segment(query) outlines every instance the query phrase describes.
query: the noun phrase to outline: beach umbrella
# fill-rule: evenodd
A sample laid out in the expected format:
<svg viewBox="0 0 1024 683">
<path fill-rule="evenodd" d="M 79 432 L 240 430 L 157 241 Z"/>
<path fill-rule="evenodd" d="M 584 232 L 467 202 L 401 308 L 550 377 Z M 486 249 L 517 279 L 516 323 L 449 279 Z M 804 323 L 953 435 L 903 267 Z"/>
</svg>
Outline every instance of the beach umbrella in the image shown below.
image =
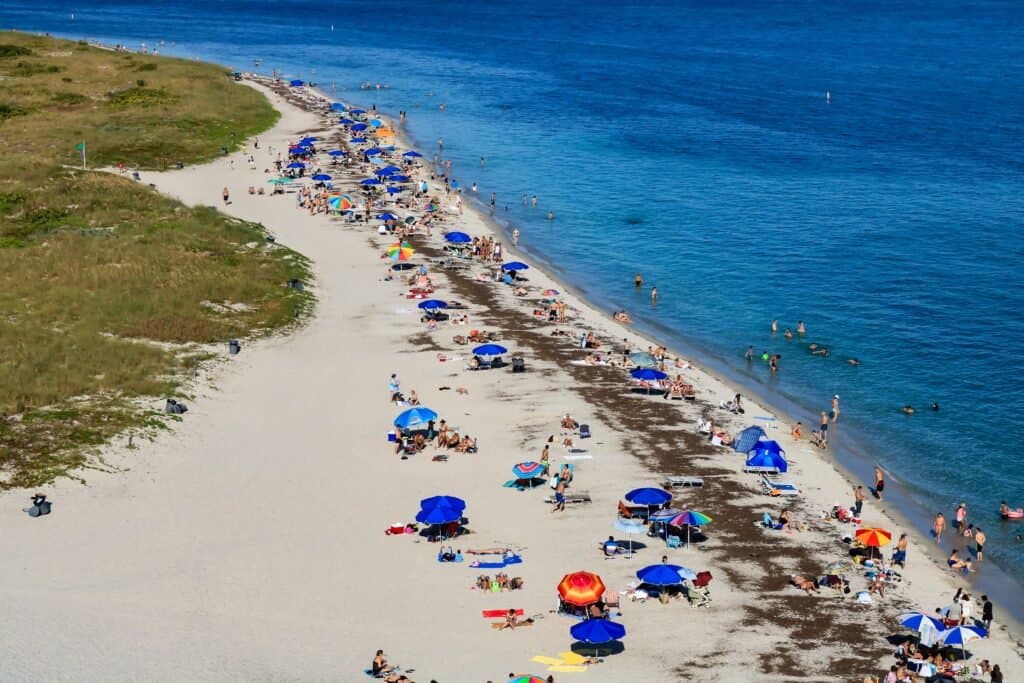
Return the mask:
<svg viewBox="0 0 1024 683">
<path fill-rule="evenodd" d="M 367 129 L 368 125 L 365 123 L 356 123 L 351 125 L 351 130 L 359 132 Z"/>
<path fill-rule="evenodd" d="M 650 487 L 633 489 L 624 495 L 626 500 L 637 505 L 645 505 L 650 507 L 663 505 L 672 500 L 672 494 L 662 489 Z"/>
<path fill-rule="evenodd" d="M 756 448 L 746 460 L 746 466 L 751 467 L 759 467 L 774 468 L 781 472 L 786 472 L 788 469 L 788 464 L 783 454 L 764 449 Z"/>
<path fill-rule="evenodd" d="M 512 467 L 512 471 L 517 480 L 529 481 L 532 489 L 534 480 L 541 478 L 545 470 L 545 466 L 539 462 L 533 461 L 527 461 L 516 464 Z"/>
<path fill-rule="evenodd" d="M 600 601 L 605 591 L 605 585 L 598 575 L 584 571 L 577 571 L 564 576 L 558 586 L 558 592 L 564 602 L 571 605 L 585 607 Z"/>
<path fill-rule="evenodd" d="M 881 547 L 886 545 L 892 541 L 892 533 L 884 529 L 864 527 L 859 529 L 855 533 L 855 539 L 867 547 Z"/>
<path fill-rule="evenodd" d="M 474 355 L 483 356 L 499 356 L 508 352 L 507 348 L 497 344 L 488 343 L 477 347 L 473 349 Z"/>
<path fill-rule="evenodd" d="M 368 178 L 361 181 L 360 184 L 366 186 L 377 185 L 381 185 L 380 180 L 373 178 Z"/>
<path fill-rule="evenodd" d="M 546 683 L 546 679 L 536 676 L 527 674 L 523 674 L 510 679 L 509 678 L 509 683 Z"/>
<path fill-rule="evenodd" d="M 646 532 L 646 525 L 641 519 L 629 518 L 620 518 L 615 519 L 613 524 L 613 528 L 626 534 L 629 538 L 629 548 L 627 558 L 632 556 L 632 535 Z"/>
<path fill-rule="evenodd" d="M 387 128 L 378 128 L 375 132 L 376 136 L 383 138 L 387 138 L 394 137 L 395 133 L 391 129 Z"/>
<path fill-rule="evenodd" d="M 681 527 L 686 526 L 687 530 L 687 547 L 690 543 L 690 531 L 691 527 L 699 527 L 712 522 L 711 518 L 701 512 L 689 510 L 682 513 L 668 522 L 669 526 Z"/>
<path fill-rule="evenodd" d="M 388 176 L 388 180 L 392 182 L 405 182 L 409 181 L 409 176 L 404 175 L 397 173 L 393 173 Z"/>
<path fill-rule="evenodd" d="M 371 119 L 369 123 L 375 128 L 379 127 L 384 124 L 383 123 L 380 119 L 377 118 Z"/>
<path fill-rule="evenodd" d="M 353 119 L 345 117 L 340 119 L 339 123 L 345 125 L 350 125 L 356 123 Z"/>
<path fill-rule="evenodd" d="M 391 265 L 390 269 L 394 271 L 400 271 L 409 270 L 417 266 L 413 264 L 408 262 L 398 262 Z"/>
<path fill-rule="evenodd" d="M 571 637 L 577 641 L 597 645 L 619 640 L 626 636 L 626 630 L 621 624 L 603 619 L 588 619 L 572 626 L 570 630 Z M 597 648 L 594 655 L 598 653 Z"/>
<path fill-rule="evenodd" d="M 900 625 L 918 632 L 920 645 L 929 647 L 937 642 L 944 629 L 944 623 L 939 619 L 924 614 L 919 612 L 911 612 L 898 616 Z"/>
<path fill-rule="evenodd" d="M 416 216 L 411 215 L 406 217 L 403 221 L 406 225 L 411 225 L 416 222 L 417 219 Z"/>
<path fill-rule="evenodd" d="M 394 426 L 401 428 L 406 428 L 421 424 L 426 424 L 437 419 L 438 416 L 436 412 L 428 408 L 417 406 L 404 411 L 397 416 L 394 421 Z"/>
<path fill-rule="evenodd" d="M 404 261 L 410 259 L 416 251 L 406 243 L 396 243 L 389 246 L 388 251 L 389 258 L 396 261 Z"/>
<path fill-rule="evenodd" d="M 542 296 L 549 298 L 555 297 L 560 295 L 560 292 L 557 290 L 549 288 L 543 291 Z"/>
<path fill-rule="evenodd" d="M 667 509 L 661 509 L 654 512 L 648 517 L 652 521 L 662 521 L 667 522 L 683 512 L 682 510 L 671 508 Z"/>
<path fill-rule="evenodd" d="M 645 368 L 637 368 L 631 371 L 630 374 L 633 378 L 642 381 L 659 381 L 667 378 L 667 374 L 653 368 L 643 367 Z"/>
<path fill-rule="evenodd" d="M 446 233 L 445 237 L 446 241 L 457 244 L 462 243 L 468 243 L 472 241 L 472 239 L 467 233 L 456 231 Z"/>
<path fill-rule="evenodd" d="M 330 107 L 331 111 L 341 112 L 345 111 L 345 107 L 343 104 L 335 102 L 336 103 L 331 103 Z"/>
<path fill-rule="evenodd" d="M 299 169 L 303 169 L 307 166 L 305 163 L 298 161 L 293 161 L 286 166 L 288 168 Z"/>
<path fill-rule="evenodd" d="M 413 150 L 405 152 L 402 156 L 408 158 L 418 158 L 423 156 L 422 154 Z"/>
<path fill-rule="evenodd" d="M 641 351 L 630 354 L 629 358 L 634 364 L 642 368 L 649 367 L 656 367 L 660 362 L 651 354 L 647 352 Z"/>
<path fill-rule="evenodd" d="M 294 79 L 290 81 L 290 86 L 293 87 L 301 87 L 305 84 L 302 80 L 298 79 Z"/>
<path fill-rule="evenodd" d="M 665 586 L 678 585 L 682 583 L 683 578 L 679 572 L 685 568 L 680 566 L 666 563 L 647 566 L 641 569 L 636 572 L 636 576 L 643 582 L 655 586 Z"/>
<path fill-rule="evenodd" d="M 356 137 L 352 137 L 350 141 L 357 144 L 360 143 L 365 143 L 367 138 L 359 136 L 354 136 Z"/>
<path fill-rule="evenodd" d="M 506 263 L 501 266 L 501 270 L 508 271 L 512 271 L 525 270 L 529 268 L 529 266 L 521 262 L 516 261 L 512 262 Z"/>
<path fill-rule="evenodd" d="M 747 453 L 754 448 L 759 440 L 766 437 L 764 429 L 756 425 L 747 428 L 738 433 L 734 438 L 733 447 L 735 451 Z"/>
<path fill-rule="evenodd" d="M 383 154 L 384 150 L 378 147 L 371 147 L 364 151 L 365 154 L 369 156 L 375 156 Z"/>
<path fill-rule="evenodd" d="M 838 575 L 843 573 L 852 569 L 852 563 L 845 560 L 840 560 L 829 563 L 825 567 L 823 572 L 827 575 Z"/>
<path fill-rule="evenodd" d="M 418 306 L 421 309 L 427 310 L 444 309 L 448 307 L 448 305 L 445 301 L 433 299 L 429 299 L 431 300 L 426 300 L 419 303 Z"/>
<path fill-rule="evenodd" d="M 357 108 L 355 109 L 351 109 L 349 110 L 350 114 L 354 115 L 358 115 L 365 114 L 367 110 Z"/>
<path fill-rule="evenodd" d="M 398 187 L 392 186 L 387 186 L 386 191 L 389 194 L 394 194 L 399 193 L 403 191 L 403 189 Z"/>
<path fill-rule="evenodd" d="M 328 152 L 327 153 L 327 154 L 333 157 L 343 156 L 347 153 L 341 150 L 332 150 Z"/>
<path fill-rule="evenodd" d="M 386 221 L 394 220 L 398 220 L 399 217 L 394 214 L 389 212 L 385 212 L 385 213 L 378 215 L 376 219 Z"/>
<path fill-rule="evenodd" d="M 316 181 L 329 181 L 333 178 L 331 175 L 323 173 L 312 175 L 312 179 Z"/>
<path fill-rule="evenodd" d="M 984 628 L 977 626 L 966 626 L 960 625 L 945 630 L 940 633 L 936 642 L 945 646 L 953 646 L 960 645 L 964 659 L 966 659 L 966 653 L 965 644 L 971 640 L 987 637 L 988 633 Z"/>
<path fill-rule="evenodd" d="M 456 510 L 465 510 L 466 506 L 466 502 L 462 499 L 457 497 L 445 495 L 439 495 L 420 500 L 421 509 L 426 510 L 436 507 L 447 507 Z"/>
<path fill-rule="evenodd" d="M 319 141 L 319 138 L 314 137 L 310 136 L 305 136 L 299 140 L 296 144 L 299 146 L 307 146 L 312 143 Z"/>
<path fill-rule="evenodd" d="M 375 172 L 379 174 L 381 173 L 392 174 L 399 172 L 401 170 L 399 167 L 392 165 L 388 165 Z"/>
<path fill-rule="evenodd" d="M 437 506 L 427 509 L 423 509 L 418 512 L 415 517 L 415 521 L 425 524 L 439 525 L 461 520 L 463 511 L 443 506 Z"/>
</svg>

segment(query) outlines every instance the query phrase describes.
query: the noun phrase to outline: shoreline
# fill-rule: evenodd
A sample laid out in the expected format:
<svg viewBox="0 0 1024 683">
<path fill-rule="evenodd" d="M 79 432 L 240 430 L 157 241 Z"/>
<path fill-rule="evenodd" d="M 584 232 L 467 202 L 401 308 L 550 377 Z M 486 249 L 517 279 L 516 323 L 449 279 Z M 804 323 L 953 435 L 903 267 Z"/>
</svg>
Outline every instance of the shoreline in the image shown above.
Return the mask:
<svg viewBox="0 0 1024 683">
<path fill-rule="evenodd" d="M 388 447 L 380 443 L 383 419 L 390 419 L 394 411 L 373 402 L 378 393 L 383 394 L 382 380 L 389 367 L 401 366 L 403 375 L 417 377 L 422 385 L 451 381 L 450 368 L 440 367 L 434 358 L 434 345 L 446 349 L 451 345 L 430 336 L 431 344 L 419 344 L 418 350 L 409 342 L 423 335 L 418 326 L 414 327 L 410 318 L 396 318 L 395 287 L 368 287 L 366 278 L 379 273 L 381 264 L 373 258 L 377 250 L 365 248 L 367 240 L 377 245 L 382 241 L 364 227 L 352 227 L 319 216 L 307 219 L 292 206 L 285 206 L 287 198 L 262 198 L 245 202 L 244 196 L 230 212 L 256 210 L 274 214 L 267 218 L 267 228 L 290 243 L 292 240 L 304 241 L 298 248 L 312 260 L 318 286 L 322 285 L 327 296 L 317 309 L 311 329 L 297 332 L 294 338 L 256 345 L 242 359 L 243 367 L 227 373 L 232 376 L 224 379 L 231 386 L 224 390 L 212 389 L 213 401 L 203 401 L 196 412 L 198 420 L 191 420 L 176 433 L 160 439 L 162 443 L 152 450 L 170 456 L 169 443 L 212 446 L 216 454 L 223 439 L 225 446 L 240 444 L 257 451 L 261 445 L 255 440 L 267 436 L 263 431 L 247 437 L 236 430 L 255 430 L 259 423 L 251 424 L 249 415 L 238 415 L 242 408 L 235 408 L 232 402 L 244 401 L 264 382 L 277 382 L 283 385 L 278 391 L 284 394 L 272 409 L 282 411 L 259 414 L 266 418 L 272 416 L 291 427 L 290 421 L 308 428 L 310 420 L 303 413 L 315 410 L 315 400 L 308 405 L 289 405 L 306 401 L 295 401 L 287 392 L 306 388 L 299 378 L 291 378 L 287 370 L 306 370 L 307 375 L 317 373 L 317 366 L 306 364 L 303 355 L 330 343 L 326 352 L 315 357 L 316 361 L 338 362 L 339 357 L 358 357 L 369 367 L 352 367 L 351 392 L 366 390 L 370 399 L 362 413 L 343 425 L 354 433 L 328 428 L 326 432 L 305 434 L 300 427 L 296 436 L 302 443 L 302 450 L 321 454 L 314 464 L 282 459 L 262 473 L 263 461 L 238 457 L 249 453 L 228 451 L 222 454 L 225 459 L 241 459 L 238 470 L 227 471 L 242 476 L 233 486 L 232 494 L 243 495 L 253 481 L 271 476 L 287 498 L 305 498 L 308 488 L 317 489 L 319 496 L 330 495 L 332 500 L 318 500 L 317 516 L 336 515 L 347 522 L 353 515 L 347 513 L 347 501 L 334 501 L 339 496 L 334 487 L 342 488 L 351 478 L 349 495 L 378 481 L 387 481 L 390 489 L 386 501 L 369 498 L 360 503 L 373 513 L 369 524 L 362 524 L 358 518 L 348 523 L 355 528 L 351 532 L 341 524 L 330 527 L 343 547 L 346 542 L 365 544 L 369 549 L 360 553 L 341 553 L 341 559 L 328 554 L 322 558 L 331 564 L 322 568 L 311 561 L 282 567 L 281 574 L 275 578 L 291 577 L 297 585 L 280 586 L 278 583 L 250 584 L 244 577 L 240 582 L 254 594 L 233 590 L 226 582 L 222 585 L 207 580 L 210 571 L 208 567 L 195 572 L 195 580 L 203 589 L 215 586 L 215 593 L 224 593 L 205 609 L 224 614 L 222 602 L 229 598 L 231 605 L 246 605 L 255 596 L 268 601 L 268 612 L 258 616 L 267 620 L 271 614 L 270 605 L 280 609 L 281 603 L 271 603 L 264 592 L 271 586 L 286 594 L 285 598 L 295 600 L 296 612 L 315 626 L 326 626 L 326 620 L 336 615 L 312 601 L 327 596 L 305 596 L 308 584 L 322 587 L 334 579 L 337 571 L 355 584 L 368 576 L 378 576 L 381 581 L 400 579 L 409 570 L 428 576 L 443 604 L 427 609 L 428 615 L 400 611 L 410 622 L 408 625 L 385 618 L 377 622 L 369 611 L 376 607 L 386 613 L 395 609 L 395 603 L 362 603 L 360 596 L 348 596 L 348 602 L 332 602 L 330 606 L 346 605 L 347 618 L 367 617 L 366 621 L 355 625 L 357 630 L 370 632 L 350 635 L 363 648 L 367 636 L 386 643 L 388 650 L 413 651 L 418 661 L 434 661 L 441 667 L 444 654 L 431 653 L 438 641 L 425 637 L 426 643 L 409 643 L 401 627 L 416 628 L 432 623 L 434 619 L 450 619 L 462 630 L 480 627 L 479 619 L 459 621 L 461 613 L 475 612 L 480 606 L 479 596 L 466 596 L 464 586 L 471 574 L 463 571 L 461 578 L 450 578 L 452 574 L 437 574 L 449 568 L 438 567 L 424 548 L 405 545 L 403 539 L 382 540 L 376 527 L 384 525 L 390 515 L 407 515 L 413 496 L 423 486 L 408 474 L 411 469 L 428 480 L 427 485 L 460 486 L 472 495 L 474 526 L 480 525 L 481 543 L 497 542 L 518 535 L 523 541 L 529 540 L 528 561 L 522 572 L 534 572 L 528 579 L 543 588 L 532 588 L 519 600 L 532 610 L 550 604 L 552 573 L 575 568 L 567 566 L 566 560 L 601 570 L 601 573 L 613 577 L 617 588 L 623 584 L 623 569 L 627 574 L 642 565 L 638 562 L 623 567 L 624 561 L 601 562 L 588 540 L 580 542 L 576 536 L 603 538 L 609 527 L 613 497 L 620 495 L 625 481 L 655 482 L 653 472 L 670 473 L 669 467 L 708 467 L 710 470 L 721 470 L 721 486 L 716 483 L 698 494 L 723 506 L 727 501 L 713 498 L 746 490 L 750 494 L 749 479 L 735 473 L 736 457 L 693 441 L 692 408 L 685 406 L 684 419 L 667 426 L 682 426 L 670 438 L 678 438 L 690 451 L 681 459 L 674 441 L 668 455 L 675 458 L 653 463 L 647 461 L 648 436 L 632 429 L 621 429 L 609 424 L 638 417 L 629 415 L 612 416 L 614 406 L 635 406 L 638 413 L 664 415 L 678 406 L 657 399 L 623 395 L 622 387 L 627 383 L 619 373 L 609 368 L 571 366 L 561 363 L 564 358 L 578 358 L 579 352 L 547 334 L 545 326 L 525 318 L 522 303 L 531 303 L 509 297 L 509 292 L 442 273 L 438 276 L 461 295 L 462 292 L 473 295 L 471 315 L 497 325 L 525 348 L 538 351 L 538 358 L 527 356 L 531 371 L 522 380 L 528 384 L 515 384 L 516 379 L 500 375 L 495 381 L 488 373 L 459 373 L 457 381 L 470 385 L 474 398 L 472 406 L 459 407 L 458 397 L 437 394 L 436 401 L 443 402 L 458 419 L 469 423 L 468 429 L 482 430 L 487 436 L 482 441 L 490 452 L 472 460 L 462 460 L 456 464 L 400 463 L 385 455 Z M 592 671 L 600 680 L 623 680 L 631 668 L 634 676 L 651 673 L 645 680 L 662 680 L 658 674 L 664 674 L 664 680 L 675 680 L 680 673 L 671 671 L 649 672 L 647 665 L 659 665 L 658 653 L 663 648 L 651 638 L 660 630 L 694 628 L 698 632 L 711 625 L 726 631 L 722 642 L 729 643 L 731 634 L 725 626 L 732 624 L 755 634 L 758 626 L 729 621 L 734 615 L 729 613 L 733 607 L 739 614 L 751 608 L 751 594 L 742 590 L 744 572 L 756 569 L 755 565 L 742 557 L 739 547 L 782 547 L 800 562 L 814 559 L 807 548 L 792 544 L 792 539 L 781 537 L 768 541 L 763 532 L 751 533 L 749 520 L 745 518 L 736 530 L 742 527 L 748 535 L 745 545 L 721 543 L 725 535 L 715 524 L 710 527 L 708 549 L 705 553 L 688 550 L 674 557 L 683 557 L 686 563 L 702 563 L 723 573 L 714 586 L 716 605 L 710 612 L 684 612 L 692 624 L 679 623 L 677 609 L 689 609 L 684 606 L 659 610 L 657 606 L 626 605 L 627 622 L 633 634 L 627 642 L 627 657 L 616 657 Z M 481 483 L 494 481 L 499 466 L 494 461 L 503 441 L 517 446 L 506 451 L 506 461 L 517 452 L 533 452 L 547 431 L 556 431 L 552 423 L 567 404 L 580 416 L 595 415 L 598 436 L 592 448 L 595 459 L 581 462 L 580 478 L 595 494 L 593 510 L 574 512 L 564 518 L 552 519 L 547 510 L 526 509 L 527 503 L 537 508 L 536 502 L 522 503 L 532 492 L 495 492 L 495 502 L 481 499 Z M 558 629 L 548 627 L 552 619 L 543 620 L 532 632 L 480 635 L 475 631 L 463 630 L 465 648 L 480 648 L 480 656 L 493 658 L 488 664 L 492 677 L 513 666 L 512 670 L 521 670 L 526 664 L 526 654 L 541 651 L 543 643 L 566 638 L 561 622 Z M 268 539 L 253 538 L 254 547 L 247 555 L 273 566 L 286 557 L 290 540 L 287 534 L 301 534 L 300 529 L 319 520 L 304 520 L 305 524 L 283 524 L 275 518 L 279 514 L 292 508 L 274 501 L 261 501 L 264 505 L 272 505 L 274 518 L 262 519 L 263 511 L 259 510 L 255 519 L 232 521 L 225 511 L 215 510 L 217 522 L 227 525 L 232 534 L 223 540 L 232 544 L 239 541 L 232 537 L 240 531 L 246 538 L 254 533 L 245 521 L 258 526 L 257 535 L 267 534 Z M 199 187 L 199 179 L 210 177 L 218 167 L 217 173 L 224 173 L 224 163 L 178 173 L 152 174 L 160 179 L 157 186 L 163 189 L 164 181 L 183 184 L 193 199 L 211 194 L 211 187 Z M 806 610 L 809 603 L 824 611 L 836 611 L 835 601 L 806 597 L 775 583 L 766 583 L 764 590 L 772 593 L 763 597 L 778 600 L 778 604 L 792 605 L 796 611 Z M 584 300 L 574 300 L 573 305 L 583 312 L 573 324 L 600 331 L 604 337 L 616 338 L 623 333 L 618 326 Z M 702 413 L 713 406 L 719 396 L 727 396 L 729 382 L 703 370 L 687 372 L 697 378 L 702 404 L 698 404 Z M 825 458 L 804 458 L 804 447 L 791 449 L 800 480 L 820 476 L 826 481 L 829 469 L 837 469 Z M 347 472 L 345 458 L 334 457 L 334 447 L 339 442 L 359 453 L 375 445 L 377 452 L 355 468 L 362 471 Z M 919 576 L 913 562 L 906 575 L 911 578 L 905 589 L 925 584 L 942 586 L 942 590 L 954 583 L 947 579 L 953 578 L 930 570 Z M 186 454 L 180 454 L 183 464 L 171 465 L 169 462 L 153 463 L 153 481 L 169 482 L 157 474 L 162 468 L 177 467 L 182 477 L 197 462 L 185 460 Z M 337 286 L 353 283 L 365 290 L 365 300 L 338 307 L 347 288 Z M 105 488 L 132 490 L 139 481 L 106 482 L 85 497 L 94 498 Z M 743 503 L 752 509 L 777 508 L 778 500 L 748 495 L 752 502 Z M 743 651 L 753 659 L 778 645 L 772 640 L 756 642 L 756 648 Z M 554 283 L 558 281 L 539 269 L 529 270 L 530 284 Z M 596 403 L 586 403 L 584 395 L 578 400 L 569 396 L 572 392 L 564 390 L 566 376 L 572 380 L 572 388 L 592 396 Z M 726 678 L 738 672 L 737 666 L 747 669 L 748 661 L 722 661 Z M 479 214 L 463 218 L 460 222 L 472 223 L 475 229 L 489 230 L 486 218 Z M 196 538 L 187 533 L 173 540 L 194 552 Z M 856 617 L 852 623 L 862 625 L 863 613 L 849 609 L 849 601 L 838 607 L 845 608 L 839 613 Z M 257 360 L 276 360 L 286 370 L 269 369 L 258 370 Z M 210 596 L 194 596 L 192 585 L 185 586 L 186 596 L 205 607 Z M 343 246 L 353 249 L 345 255 L 353 260 L 348 261 L 326 250 Z M 383 566 L 370 564 L 361 556 L 365 552 L 375 558 L 384 558 Z M 342 659 L 366 659 L 368 652 L 343 653 Z M 724 565 L 731 558 L 737 565 L 752 564 L 732 573 Z M 636 453 L 636 458 L 617 458 L 611 454 L 620 450 Z M 849 679 L 850 671 L 829 673 L 828 679 Z M 290 439 L 282 438 L 273 444 L 277 449 L 293 446 Z M 533 391 L 527 395 L 531 405 L 516 406 L 528 387 Z M 868 635 L 879 641 L 873 645 L 881 651 L 883 640 L 880 633 Z M 859 661 L 858 671 L 875 668 L 871 662 Z M 787 622 L 778 626 L 783 633 L 798 627 Z M 322 401 L 338 389 L 333 385 L 326 387 L 328 393 L 319 396 Z M 205 505 L 212 502 L 200 497 L 186 502 Z M 780 668 L 766 680 L 789 675 Z M 353 330 L 351 323 L 357 317 L 365 321 L 359 324 L 360 330 Z M 912 542 L 914 557 L 921 551 L 921 544 Z M 775 563 L 774 558 L 765 566 L 783 568 L 788 565 Z M 302 538 L 303 543 L 321 541 L 315 536 Z M 436 238 L 424 246 L 424 253 L 436 245 Z M 580 553 L 589 548 L 591 554 L 580 562 Z M 660 549 L 645 554 L 653 562 Z M 538 533 L 538 528 L 555 529 L 556 533 Z M 332 478 L 323 476 L 319 468 L 328 468 Z M 1003 645 L 1002 637 L 984 645 Z M 326 664 L 322 655 L 315 656 L 317 665 Z M 441 337 L 459 330 L 446 327 Z M 508 411 L 516 411 L 514 420 L 504 417 Z M 323 478 L 333 485 L 320 490 Z M 818 644 L 815 653 L 827 650 L 825 644 Z M 629 337 L 642 340 L 643 336 L 630 331 Z M 546 417 L 533 414 L 540 405 Z M 874 519 L 882 518 L 868 503 Z M 516 639 L 518 647 L 511 645 L 505 636 Z M 110 542 L 97 539 L 101 547 L 96 552 L 102 553 L 102 546 Z M 348 268 L 355 275 L 333 271 Z M 735 651 L 725 652 L 726 660 L 732 659 Z M 726 487 L 726 480 L 735 481 L 736 487 Z M 424 241 L 422 235 L 416 236 L 417 247 Z M 403 475 L 395 476 L 396 467 L 403 468 Z M 293 549 L 309 552 L 301 543 Z M 138 487 L 128 494 L 132 498 L 138 495 Z M 516 523 L 509 528 L 511 510 Z M 258 405 L 247 405 L 248 410 L 260 410 Z M 287 645 L 297 646 L 297 635 Z M 120 514 L 126 510 L 120 505 L 114 512 Z M 396 642 L 394 634 L 402 633 L 404 637 Z M 65 491 L 81 499 L 84 494 Z M 308 647 L 295 647 L 304 655 Z M 752 405 L 749 412 L 754 415 L 758 406 Z M 457 676 L 449 664 L 449 676 Z M 920 604 L 921 609 L 930 609 L 932 605 Z M 164 487 L 154 486 L 151 495 Z M 817 531 L 824 533 L 830 526 L 824 526 Z M 153 460 L 150 452 L 142 460 Z M 326 437 L 337 437 L 338 441 L 326 440 Z M 377 350 L 373 344 L 380 344 L 383 350 Z M 259 451 L 266 457 L 274 453 Z M 724 526 L 728 520 L 715 521 Z M 357 412 L 358 405 L 347 409 Z M 385 602 L 391 596 L 379 596 Z M 418 592 L 421 587 L 407 587 Z M 804 508 L 814 507 L 805 501 Z M 241 569 L 252 570 L 243 563 Z M 340 419 L 345 411 L 337 411 Z M 378 535 L 370 539 L 372 530 Z M 453 592 L 461 586 L 462 593 Z M 843 664 L 853 666 L 847 659 Z"/>
</svg>

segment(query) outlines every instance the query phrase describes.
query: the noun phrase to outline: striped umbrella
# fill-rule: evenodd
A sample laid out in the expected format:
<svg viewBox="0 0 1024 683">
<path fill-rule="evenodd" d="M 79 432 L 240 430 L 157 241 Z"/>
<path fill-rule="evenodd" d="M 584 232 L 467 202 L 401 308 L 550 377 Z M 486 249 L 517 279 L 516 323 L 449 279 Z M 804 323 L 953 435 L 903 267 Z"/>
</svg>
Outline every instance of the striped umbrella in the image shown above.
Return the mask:
<svg viewBox="0 0 1024 683">
<path fill-rule="evenodd" d="M 587 607 L 600 601 L 605 593 L 605 585 L 599 576 L 590 572 L 578 571 L 565 575 L 558 586 L 558 591 L 563 601 L 571 605 Z"/>
<path fill-rule="evenodd" d="M 929 616 L 919 612 L 911 612 L 898 616 L 899 622 L 902 626 L 918 632 L 921 645 L 929 647 L 935 643 L 941 635 L 944 628 L 943 622 L 937 618 Z"/>
<path fill-rule="evenodd" d="M 650 521 L 657 521 L 666 522 L 681 514 L 684 511 L 674 508 L 669 508 L 655 511 L 650 516 Z"/>
<path fill-rule="evenodd" d="M 389 246 L 388 251 L 388 255 L 392 260 L 399 261 L 409 260 L 414 254 L 415 252 L 408 243 L 396 243 Z"/>
<path fill-rule="evenodd" d="M 518 480 L 525 480 L 530 482 L 532 488 L 534 480 L 541 478 L 544 472 L 544 465 L 535 461 L 527 461 L 516 464 L 512 467 L 512 471 Z"/>
<path fill-rule="evenodd" d="M 987 637 L 988 633 L 985 629 L 977 626 L 965 626 L 961 625 L 943 631 L 939 636 L 937 642 L 947 646 L 960 645 L 965 660 L 966 658 L 966 651 L 965 646 L 967 641 Z"/>
<path fill-rule="evenodd" d="M 868 547 L 881 547 L 890 543 L 892 539 L 892 533 L 884 529 L 878 528 L 860 528 L 855 533 L 856 540 Z"/>
<path fill-rule="evenodd" d="M 523 674 L 510 679 L 509 678 L 509 683 L 546 683 L 546 680 L 538 676 L 531 675 L 527 674 Z"/>
<path fill-rule="evenodd" d="M 687 530 L 687 545 L 690 545 L 690 531 L 691 527 L 697 527 L 705 525 L 713 521 L 710 517 L 698 511 L 688 510 L 678 515 L 667 523 L 671 526 L 680 527 L 686 526 Z"/>
</svg>

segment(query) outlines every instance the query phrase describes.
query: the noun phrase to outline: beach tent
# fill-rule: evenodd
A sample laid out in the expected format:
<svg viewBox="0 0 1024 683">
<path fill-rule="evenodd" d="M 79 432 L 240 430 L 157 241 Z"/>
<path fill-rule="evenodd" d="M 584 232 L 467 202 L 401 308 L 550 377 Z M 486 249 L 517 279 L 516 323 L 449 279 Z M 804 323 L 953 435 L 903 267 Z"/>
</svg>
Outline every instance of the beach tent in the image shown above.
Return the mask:
<svg viewBox="0 0 1024 683">
<path fill-rule="evenodd" d="M 788 471 L 788 464 L 783 453 L 761 448 L 755 448 L 750 454 L 745 463 L 747 467 L 766 468 L 776 468 L 780 473 Z"/>
<path fill-rule="evenodd" d="M 747 428 L 738 433 L 735 437 L 732 445 L 735 451 L 746 453 L 754 449 L 759 440 L 766 437 L 764 429 L 756 425 Z"/>
<path fill-rule="evenodd" d="M 762 438 L 755 444 L 753 448 L 748 451 L 748 455 L 752 455 L 756 451 L 764 451 L 779 454 L 785 457 L 785 452 L 779 443 L 775 441 Z"/>
</svg>

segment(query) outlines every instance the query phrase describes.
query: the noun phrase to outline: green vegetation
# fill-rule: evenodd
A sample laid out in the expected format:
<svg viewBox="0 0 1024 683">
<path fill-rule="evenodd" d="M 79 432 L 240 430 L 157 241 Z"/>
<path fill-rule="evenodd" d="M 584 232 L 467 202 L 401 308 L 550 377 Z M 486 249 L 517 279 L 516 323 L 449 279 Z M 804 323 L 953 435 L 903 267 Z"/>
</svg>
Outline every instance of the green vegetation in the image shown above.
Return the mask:
<svg viewBox="0 0 1024 683">
<path fill-rule="evenodd" d="M 177 394 L 199 364 L 220 355 L 228 339 L 273 332 L 295 324 L 311 307 L 310 295 L 283 287 L 287 279 L 309 279 L 308 262 L 300 255 L 266 241 L 260 226 L 229 218 L 210 208 L 188 208 L 116 173 L 81 171 L 78 144 L 86 141 L 90 169 L 124 162 L 128 168 L 164 169 L 179 161 L 192 164 L 215 157 L 275 123 L 277 114 L 260 93 L 232 82 L 227 71 L 212 65 L 108 51 L 73 42 L 0 32 L 0 143 L 6 155 L 0 170 L 0 489 L 33 486 L 84 467 L 97 466 L 94 450 L 125 430 L 146 435 L 173 417 L 142 407 L 163 396 Z"/>
</svg>

